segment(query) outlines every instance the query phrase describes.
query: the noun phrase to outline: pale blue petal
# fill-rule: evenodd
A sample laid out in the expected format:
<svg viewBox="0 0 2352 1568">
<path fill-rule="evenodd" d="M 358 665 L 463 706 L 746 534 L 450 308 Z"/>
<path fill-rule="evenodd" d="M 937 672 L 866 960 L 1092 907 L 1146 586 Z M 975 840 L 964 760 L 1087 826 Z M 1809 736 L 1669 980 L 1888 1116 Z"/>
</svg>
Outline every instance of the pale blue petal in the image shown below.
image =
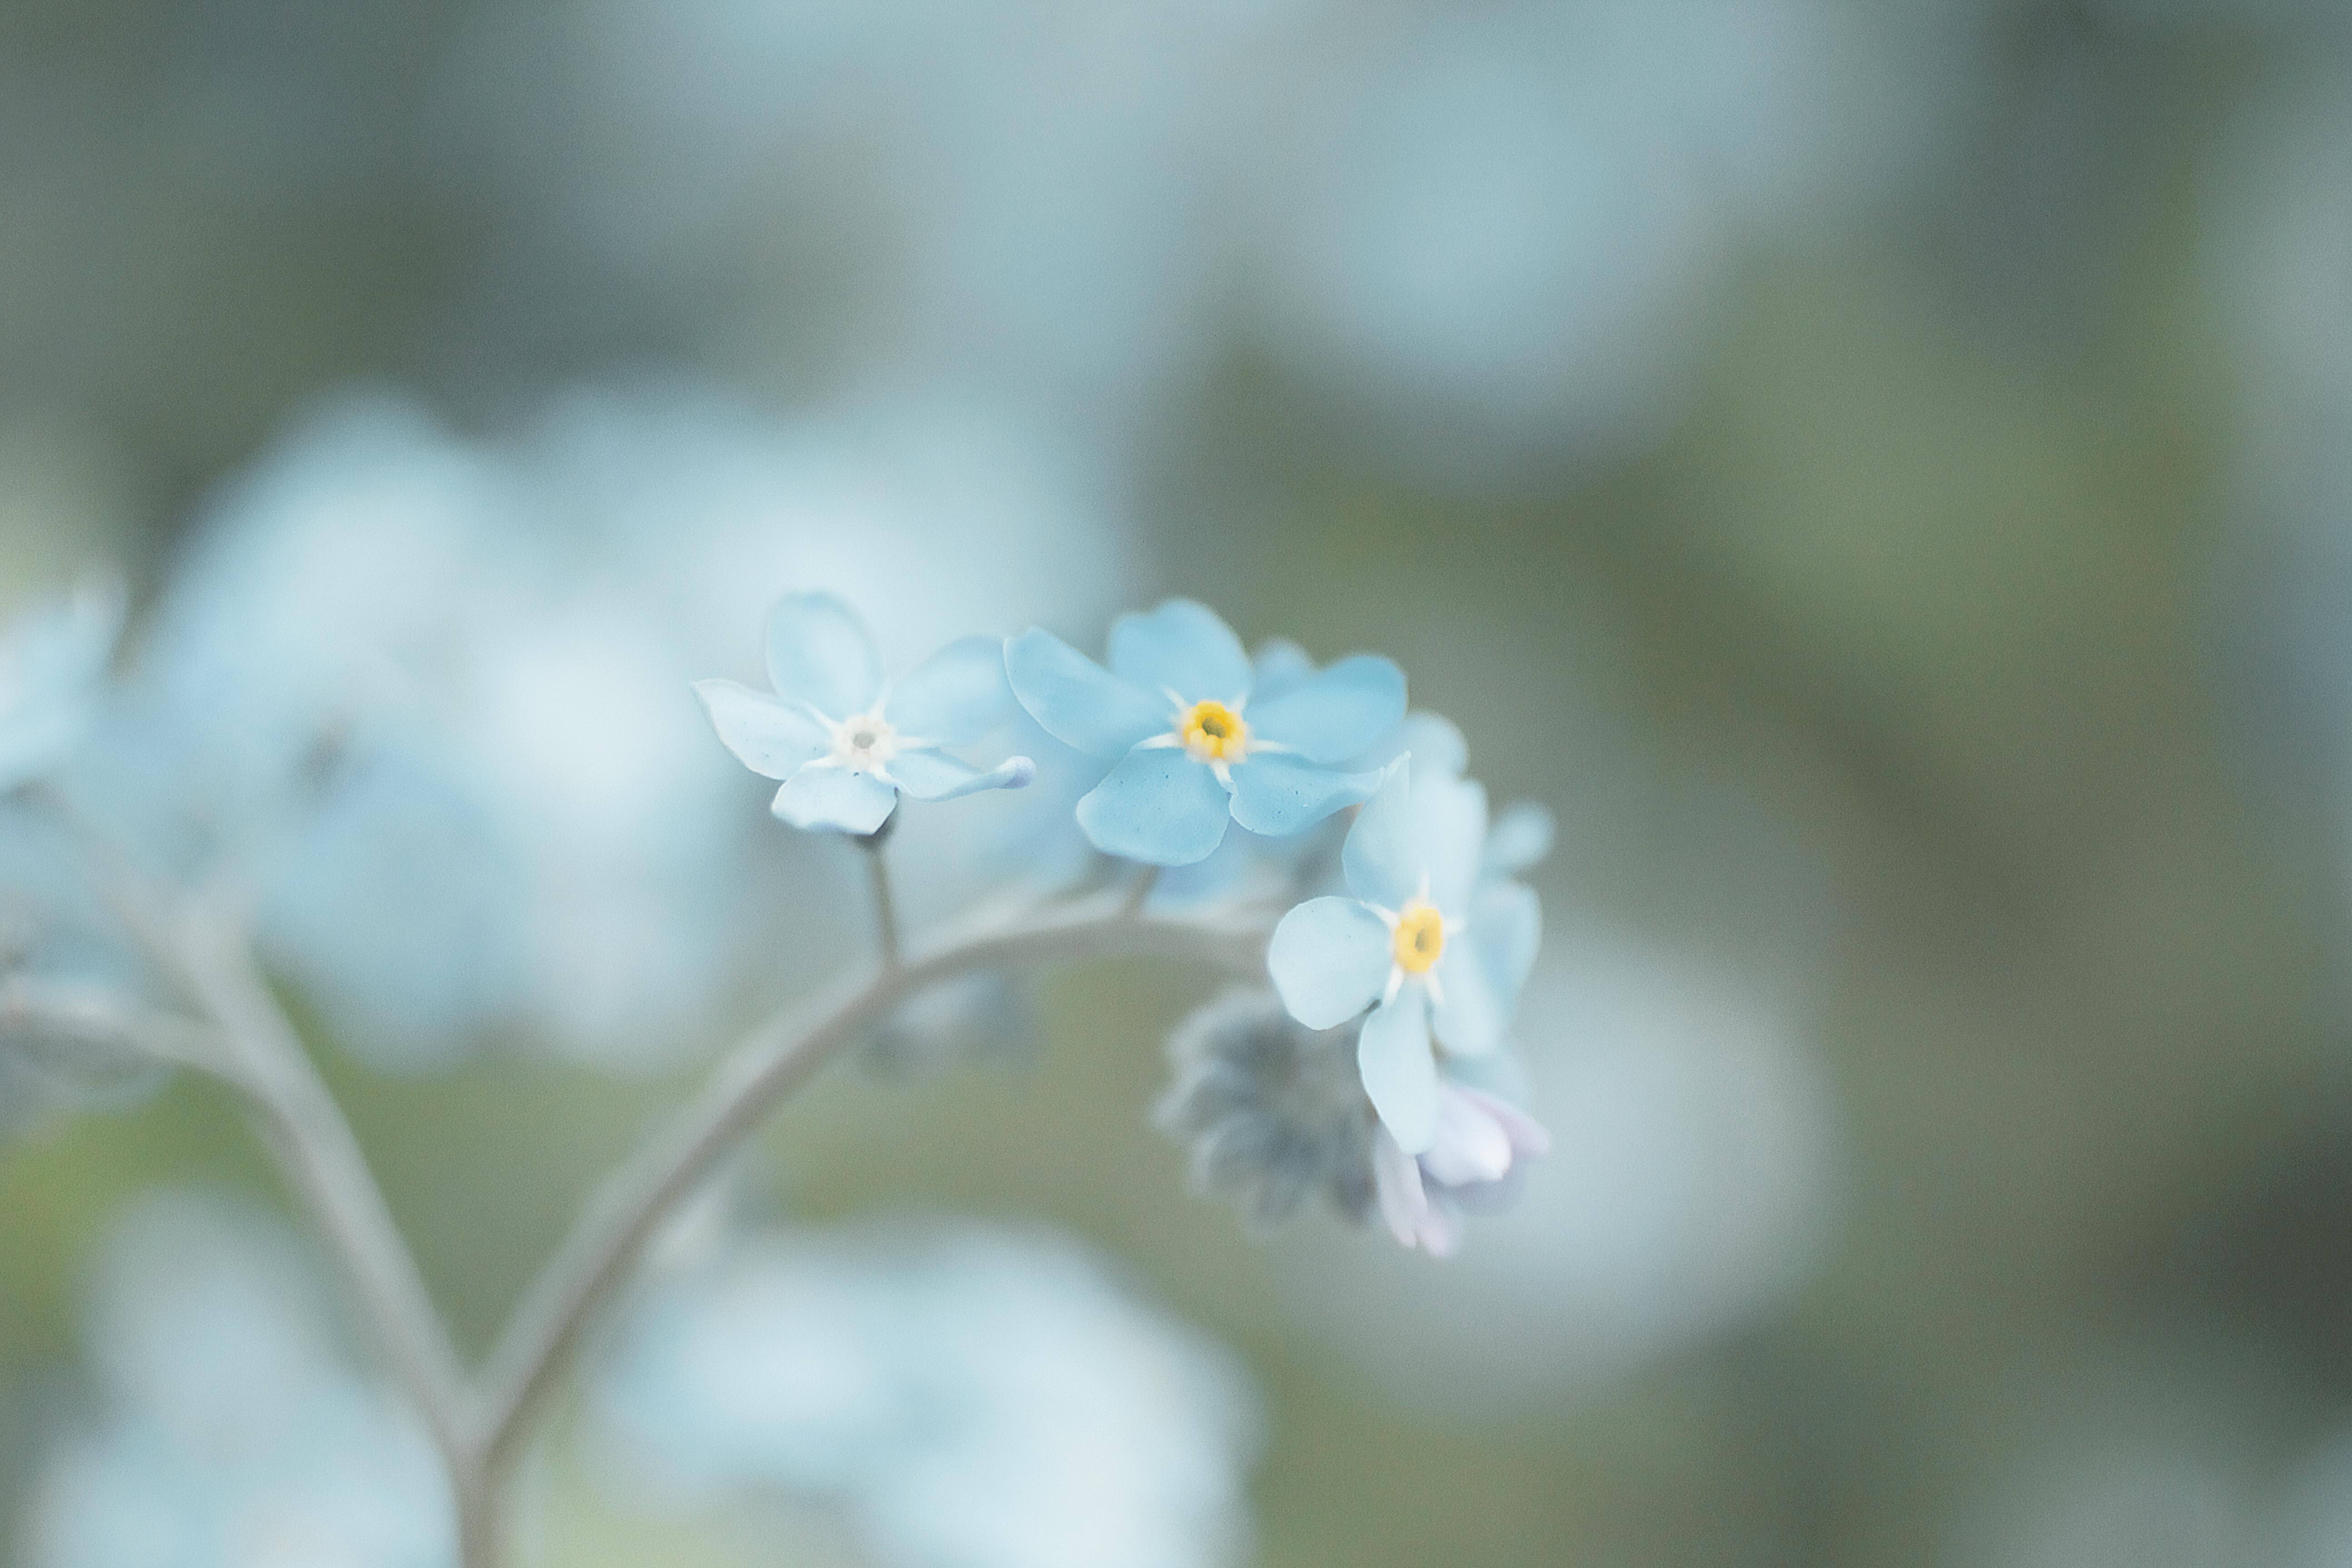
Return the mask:
<svg viewBox="0 0 2352 1568">
<path fill-rule="evenodd" d="M 1478 1058 L 1494 1052 L 1505 1040 L 1507 1018 L 1491 985 L 1489 972 L 1479 957 L 1476 934 L 1466 931 L 1450 937 L 1433 974 L 1441 999 L 1433 1006 L 1432 1025 L 1438 1040 L 1454 1055 Z"/>
<path fill-rule="evenodd" d="M 1185 865 L 1205 858 L 1219 846 L 1230 817 L 1230 798 L 1209 768 L 1176 748 L 1139 748 L 1129 754 L 1076 807 L 1076 820 L 1089 840 L 1106 854 L 1155 865 Z"/>
<path fill-rule="evenodd" d="M 1292 908 L 1276 926 L 1267 950 L 1267 965 L 1275 986 L 1293 1017 L 1312 1029 L 1331 1029 L 1358 1015 L 1380 997 L 1392 967 L 1392 943 L 1387 925 L 1360 900 L 1324 896 Z"/>
<path fill-rule="evenodd" d="M 1427 1175 L 1447 1187 L 1497 1182 L 1509 1171 L 1515 1160 L 1515 1146 L 1501 1121 L 1487 1111 L 1482 1101 L 1451 1087 L 1440 1089 L 1436 1132 L 1430 1147 L 1420 1158 Z"/>
<path fill-rule="evenodd" d="M 1516 1012 L 1518 997 L 1533 967 L 1540 940 L 1541 919 L 1539 900 L 1532 890 L 1520 883 L 1490 880 L 1479 886 L 1472 900 L 1469 922 L 1486 976 L 1507 1020 Z"/>
<path fill-rule="evenodd" d="M 1430 1147 L 1435 1133 L 1438 1110 L 1438 1082 L 1426 1012 L 1426 994 L 1420 985 L 1406 985 L 1391 1002 L 1375 1009 L 1367 1018 L 1358 1043 L 1359 1069 L 1363 1086 L 1381 1121 L 1405 1152 L 1417 1155 Z"/>
<path fill-rule="evenodd" d="M 1455 1088 L 1455 1091 L 1490 1117 L 1502 1128 L 1516 1159 L 1545 1156 L 1552 1150 L 1550 1132 L 1521 1108 L 1500 1097 L 1475 1088 Z"/>
<path fill-rule="evenodd" d="M 1387 767 L 1384 778 L 1359 815 L 1343 846 L 1342 865 L 1348 887 L 1360 898 L 1395 911 L 1419 890 L 1423 871 L 1412 810 L 1411 770 L 1408 759 L 1400 759 Z"/>
<path fill-rule="evenodd" d="M 1123 679 L 1153 692 L 1174 690 L 1187 704 L 1208 699 L 1229 703 L 1247 699 L 1252 690 L 1252 667 L 1239 638 L 1214 612 L 1195 602 L 1181 598 L 1168 600 L 1150 613 L 1124 613 L 1113 622 L 1108 639 L 1109 668 Z"/>
<path fill-rule="evenodd" d="M 1004 660 L 1010 684 L 1020 703 L 1047 732 L 1080 752 L 1107 760 L 1123 757 L 1140 740 L 1172 730 L 1175 717 L 1165 697 L 1118 678 L 1050 633 L 1035 627 L 1005 644 Z"/>
<path fill-rule="evenodd" d="M 1487 807 L 1484 785 L 1475 781 L 1436 776 L 1416 770 L 1412 800 L 1413 829 L 1423 858 L 1423 868 L 1429 879 L 1429 899 L 1451 919 L 1465 915 L 1478 877 L 1486 837 Z"/>
<path fill-rule="evenodd" d="M 1253 659 L 1253 700 L 1261 703 L 1312 678 L 1316 671 L 1312 658 L 1302 647 L 1288 638 L 1274 637 L 1261 644 Z"/>
<path fill-rule="evenodd" d="M 1253 736 L 1278 742 L 1313 762 L 1334 765 L 1364 752 L 1397 728 L 1406 711 L 1404 675 L 1391 660 L 1373 656 L 1353 656 L 1278 695 L 1252 704 L 1245 713 Z"/>
<path fill-rule="evenodd" d="M 774 815 L 793 826 L 807 830 L 831 830 L 863 835 L 878 830 L 897 802 L 898 793 L 889 783 L 870 774 L 826 763 L 804 767 L 784 783 L 771 805 Z"/>
<path fill-rule="evenodd" d="M 1010 714 L 1013 699 L 1004 673 L 1003 639 L 973 636 L 948 645 L 891 687 L 882 715 L 901 735 L 953 746 L 971 743 Z"/>
<path fill-rule="evenodd" d="M 1456 725 L 1436 713 L 1423 711 L 1408 713 L 1400 726 L 1360 758 L 1352 760 L 1358 767 L 1382 766 L 1401 755 L 1412 755 L 1417 773 L 1459 776 L 1467 769 L 1466 743 Z"/>
<path fill-rule="evenodd" d="M 1490 874 L 1512 875 L 1529 869 L 1549 856 L 1555 838 L 1555 823 L 1551 811 L 1538 803 L 1521 801 L 1506 807 L 1493 822 L 1482 858 L 1484 870 Z"/>
<path fill-rule="evenodd" d="M 122 618 L 124 597 L 119 584 L 89 584 L 68 598 L 42 605 L 23 618 L 0 647 L 0 789 L 11 789 L 63 763 L 88 732 Z"/>
<path fill-rule="evenodd" d="M 803 712 L 732 680 L 707 679 L 694 683 L 694 690 L 722 743 L 745 765 L 761 775 L 781 781 L 829 750 L 830 737 L 824 727 Z"/>
<path fill-rule="evenodd" d="M 1417 1159 L 1403 1151 L 1385 1127 L 1374 1128 L 1373 1160 L 1376 1195 L 1384 1220 L 1395 1239 L 1407 1248 L 1418 1246 L 1430 1207 Z"/>
<path fill-rule="evenodd" d="M 928 802 L 947 800 L 992 789 L 1016 789 L 1027 786 L 1035 777 L 1035 764 L 1026 757 L 1014 756 L 992 770 L 981 771 L 939 751 L 923 748 L 898 752 L 887 766 L 888 779 L 911 797 Z"/>
<path fill-rule="evenodd" d="M 867 710 L 881 690 L 882 674 L 879 655 L 861 618 L 837 595 L 822 592 L 793 595 L 781 601 L 769 620 L 767 658 L 770 678 L 780 696 L 809 704 L 835 721 Z"/>
<path fill-rule="evenodd" d="M 1344 773 L 1283 753 L 1257 753 L 1229 768 L 1234 792 L 1232 808 L 1234 819 L 1250 831 L 1275 837 L 1289 837 L 1322 821 L 1341 808 L 1365 800 L 1381 784 L 1380 773 Z"/>
</svg>

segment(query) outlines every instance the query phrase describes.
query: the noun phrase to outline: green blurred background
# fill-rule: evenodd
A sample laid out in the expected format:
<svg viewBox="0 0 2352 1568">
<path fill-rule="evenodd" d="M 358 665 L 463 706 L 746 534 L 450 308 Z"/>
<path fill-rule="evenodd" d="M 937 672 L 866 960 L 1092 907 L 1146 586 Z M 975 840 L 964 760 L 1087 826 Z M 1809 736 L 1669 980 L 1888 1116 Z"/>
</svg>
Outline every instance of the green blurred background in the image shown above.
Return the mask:
<svg viewBox="0 0 2352 1568">
<path fill-rule="evenodd" d="M 1254 1494 L 1265 1564 L 2332 1563 L 2352 1501 L 2323 1459 L 2352 1412 L 2352 994 L 2347 992 L 2329 544 L 2352 512 L 2268 484 L 2296 386 L 2247 341 L 2227 256 L 2263 198 L 2230 152 L 2278 100 L 2343 88 L 2327 9 L 2021 4 L 1939 6 L 1915 68 L 1935 132 L 1864 201 L 1746 230 L 1684 299 L 1672 406 L 1633 436 L 1449 468 L 1392 461 L 1356 403 L 1246 330 L 1246 309 L 1210 310 L 1197 372 L 1126 433 L 1146 594 L 1198 594 L 1245 634 L 1389 651 L 1413 673 L 1415 700 L 1457 720 L 1496 795 L 1544 799 L 1561 817 L 1560 848 L 1540 874 L 1556 964 L 1596 930 L 1768 1001 L 1819 1081 L 1824 1193 L 1784 1282 L 1709 1327 L 1590 1373 L 1529 1368 L 1525 1397 L 1443 1396 L 1375 1369 L 1300 1293 L 1362 1286 L 1321 1220 L 1263 1240 L 1183 1189 L 1182 1152 L 1141 1132 L 1195 976 L 1139 964 L 1049 979 L 1034 1059 L 889 1080 L 835 1071 L 766 1133 L 774 1207 L 815 1221 L 906 1209 L 1051 1219 L 1127 1260 L 1171 1307 L 1236 1345 L 1265 1385 L 1270 1436 Z M 825 302 L 860 276 L 856 233 L 810 237 L 786 199 L 744 202 L 653 281 L 447 174 L 499 139 L 564 141 L 562 119 L 482 124 L 445 105 L 478 44 L 565 24 L 488 5 L 18 4 L 0 31 L 0 571 L 14 600 L 109 558 L 152 593 L 199 497 L 255 458 L 308 398 L 354 381 L 398 384 L 467 430 L 497 433 L 563 385 L 681 366 L 785 414 L 822 395 L 862 351 Z M 374 1075 L 321 1049 L 463 1342 L 478 1351 L 588 1184 L 689 1080 L 628 1082 L 536 1061 L 494 1060 L 424 1080 Z M 54 1124 L 0 1160 L 0 1475 L 22 1479 L 79 1354 L 75 1323 L 89 1247 L 127 1197 L 159 1181 L 279 1191 L 219 1093 L 185 1081 L 128 1113 Z M 557 1481 L 550 1562 L 730 1562 L 725 1541 L 617 1522 Z M 2352 190 L 2352 141 L 2310 147 L 2317 180 Z M 2352 248 L 2314 258 L 2352 316 Z M 1528 1051 L 1578 1050 L 1573 1016 Z M 1481 1332 L 1469 1288 L 1449 1328 Z"/>
</svg>

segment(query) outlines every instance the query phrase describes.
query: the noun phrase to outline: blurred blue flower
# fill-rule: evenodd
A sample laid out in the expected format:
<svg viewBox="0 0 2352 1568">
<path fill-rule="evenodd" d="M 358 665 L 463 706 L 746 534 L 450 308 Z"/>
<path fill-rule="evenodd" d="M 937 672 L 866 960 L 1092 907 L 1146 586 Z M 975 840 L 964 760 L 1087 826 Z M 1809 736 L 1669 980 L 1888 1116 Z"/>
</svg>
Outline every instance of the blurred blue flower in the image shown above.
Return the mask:
<svg viewBox="0 0 2352 1568">
<path fill-rule="evenodd" d="M 334 1564 L 341 1568 L 451 1568 L 456 1559 L 450 1498 L 430 1443 L 411 1414 L 352 1372 L 323 1326 L 331 1320 L 307 1268 L 278 1223 L 242 1206 L 194 1193 L 144 1197 L 120 1224 L 105 1252 L 89 1324 L 91 1354 L 106 1396 L 100 1422 L 52 1449 L 29 1494 L 22 1553 L 26 1568 L 257 1568 L 264 1564 Z"/>
<path fill-rule="evenodd" d="M 898 683 L 886 682 L 873 637 L 853 610 L 833 594 L 809 593 L 787 596 L 770 618 L 766 660 L 777 699 L 722 679 L 698 681 L 694 688 L 723 744 L 756 773 L 782 781 L 771 807 L 778 817 L 798 828 L 871 835 L 887 819 L 902 793 L 919 800 L 941 801 L 992 789 L 1024 787 L 1035 775 L 1032 760 L 1018 755 L 984 773 L 946 753 L 944 746 L 971 743 L 1004 717 L 1010 706 L 999 642 L 978 636 L 952 642 Z"/>
<path fill-rule="evenodd" d="M 758 1487 L 838 1503 L 874 1561 L 888 1568 L 1207 1568 L 1241 1560 L 1247 1542 L 1246 1472 L 1257 1445 L 1255 1402 L 1246 1379 L 1224 1348 L 1137 1300 L 1085 1249 L 1048 1233 L 964 1227 L 751 1237 L 654 1287 L 630 1320 L 595 1403 L 619 1468 L 657 1501 L 693 1503 Z"/>
<path fill-rule="evenodd" d="M 1440 1083 L 1436 1091 L 1435 1128 L 1430 1145 L 1417 1155 L 1406 1152 L 1385 1124 L 1374 1130 L 1371 1145 L 1374 1189 L 1381 1214 L 1399 1243 L 1446 1258 L 1459 1246 L 1459 1212 L 1496 1213 L 1515 1204 L 1524 1184 L 1527 1160 L 1549 1152 L 1550 1136 L 1531 1116 L 1494 1095 L 1452 1083 Z"/>
<path fill-rule="evenodd" d="M 1344 773 L 1336 767 L 1392 730 L 1404 712 L 1405 679 L 1393 662 L 1373 656 L 1352 656 L 1311 677 L 1288 669 L 1276 690 L 1252 708 L 1257 674 L 1238 638 L 1214 613 L 1191 600 L 1171 599 L 1150 613 L 1123 615 L 1112 624 L 1108 670 L 1036 627 L 1006 644 L 1005 663 L 1015 696 L 1046 731 L 1079 751 L 1117 763 L 1077 806 L 1077 821 L 1092 844 L 1108 854 L 1160 866 L 1183 866 L 1207 858 L 1223 839 L 1228 820 L 1271 837 L 1293 835 L 1367 797 L 1380 782 L 1377 773 Z"/>
<path fill-rule="evenodd" d="M 1366 1090 L 1384 1124 L 1406 1153 L 1430 1151 L 1439 1132 L 1441 1103 L 1433 1037 L 1461 1058 L 1486 1057 L 1501 1045 L 1539 933 L 1534 894 L 1507 880 L 1481 886 L 1488 816 L 1483 785 L 1439 774 L 1414 781 L 1409 758 L 1392 764 L 1345 840 L 1341 861 L 1351 897 L 1318 897 L 1290 910 L 1276 928 L 1268 951 L 1269 972 L 1291 1015 L 1311 1028 L 1333 1028 L 1377 1003 L 1359 1042 L 1359 1066 Z"/>
<path fill-rule="evenodd" d="M 88 732 L 121 622 L 124 600 L 117 585 L 88 585 L 63 600 L 41 604 L 21 619 L 0 647 L 0 791 L 10 790 L 38 778 L 62 763 Z"/>
</svg>

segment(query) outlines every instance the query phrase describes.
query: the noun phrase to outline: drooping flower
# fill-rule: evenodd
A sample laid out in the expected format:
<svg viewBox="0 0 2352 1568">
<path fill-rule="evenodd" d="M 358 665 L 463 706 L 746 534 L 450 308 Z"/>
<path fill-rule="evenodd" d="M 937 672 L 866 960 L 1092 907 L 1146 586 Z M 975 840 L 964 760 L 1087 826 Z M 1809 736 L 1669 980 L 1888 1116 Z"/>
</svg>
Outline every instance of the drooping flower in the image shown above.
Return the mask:
<svg viewBox="0 0 2352 1568">
<path fill-rule="evenodd" d="M 1199 1008 L 1172 1033 L 1167 1045 L 1175 1077 L 1153 1112 L 1156 1125 L 1191 1147 L 1191 1181 L 1196 1191 L 1235 1200 L 1257 1226 L 1276 1225 L 1318 1191 L 1343 1217 L 1360 1221 L 1372 1203 L 1372 1125 L 1358 1079 L 1353 1041 L 1345 1031 L 1311 1031 L 1288 1016 L 1277 997 L 1258 990 L 1235 990 Z"/>
<path fill-rule="evenodd" d="M 122 619 L 123 599 L 118 585 L 92 584 L 64 599 L 41 605 L 22 619 L 0 647 L 0 791 L 10 790 L 38 778 L 62 763 L 86 734 Z"/>
<path fill-rule="evenodd" d="M 1292 909 L 1276 927 L 1268 952 L 1269 973 L 1292 1016 L 1311 1028 L 1334 1028 L 1370 1006 L 1357 1052 L 1363 1085 L 1381 1121 L 1405 1153 L 1418 1155 L 1433 1148 L 1440 1130 L 1440 1083 L 1433 1040 L 1460 1058 L 1486 1057 L 1500 1046 L 1535 949 L 1539 918 L 1533 893 L 1515 882 L 1481 876 L 1487 827 L 1484 786 L 1442 774 L 1414 779 L 1409 758 L 1397 761 L 1359 816 L 1342 848 L 1342 867 L 1352 897 L 1317 898 Z"/>
<path fill-rule="evenodd" d="M 807 593 L 789 596 L 775 609 L 768 628 L 767 662 L 775 697 L 725 679 L 704 679 L 694 686 L 721 742 L 753 772 L 782 782 L 771 808 L 778 817 L 799 828 L 871 835 L 888 818 L 901 793 L 922 801 L 946 800 L 988 789 L 1024 787 L 1035 775 L 1032 760 L 1017 755 L 985 772 L 969 766 L 943 748 L 973 742 L 1007 714 L 1009 703 L 999 642 L 979 636 L 952 642 L 897 683 L 886 681 L 872 637 L 853 610 L 833 594 Z"/>
<path fill-rule="evenodd" d="M 1459 1242 L 1459 1213 L 1496 1213 L 1514 1203 L 1524 1182 L 1526 1160 L 1549 1152 L 1550 1135 L 1527 1113 L 1489 1093 L 1443 1081 L 1436 1089 L 1435 1129 L 1431 1145 L 1417 1155 L 1407 1152 L 1384 1124 L 1374 1131 L 1371 1150 L 1374 1184 L 1381 1215 L 1399 1243 L 1443 1258 L 1453 1253 Z"/>
<path fill-rule="evenodd" d="M 1373 656 L 1348 657 L 1318 674 L 1286 681 L 1253 706 L 1257 677 L 1239 639 L 1213 612 L 1194 602 L 1173 598 L 1150 613 L 1122 615 L 1111 626 L 1108 669 L 1036 627 L 1007 643 L 1003 658 L 1014 694 L 1045 731 L 1081 752 L 1115 763 L 1108 776 L 1077 805 L 1076 819 L 1091 843 L 1107 854 L 1160 866 L 1192 865 L 1217 849 L 1230 820 L 1255 833 L 1286 837 L 1368 796 L 1380 782 L 1377 773 L 1347 773 L 1338 767 L 1391 731 L 1404 713 L 1404 677 L 1391 661 Z"/>
</svg>

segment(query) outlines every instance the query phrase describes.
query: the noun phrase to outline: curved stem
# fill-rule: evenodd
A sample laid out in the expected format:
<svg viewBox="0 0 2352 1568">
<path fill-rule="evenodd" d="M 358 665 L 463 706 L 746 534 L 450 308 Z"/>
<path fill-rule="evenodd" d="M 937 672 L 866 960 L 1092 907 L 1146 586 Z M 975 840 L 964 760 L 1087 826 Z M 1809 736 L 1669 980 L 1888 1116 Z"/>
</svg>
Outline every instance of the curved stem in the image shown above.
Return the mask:
<svg viewBox="0 0 2352 1568">
<path fill-rule="evenodd" d="M 89 1055 L 226 1076 L 227 1065 L 219 1036 L 204 1025 L 165 1011 L 140 1006 L 93 988 L 34 982 L 18 976 L 0 984 L 0 1040 L 11 1039 L 37 1058 L 55 1057 L 53 1065 L 68 1071 Z"/>
<path fill-rule="evenodd" d="M 159 1056 L 213 1076 L 237 1094 L 267 1152 L 315 1224 L 351 1287 L 355 1307 L 429 1431 L 460 1501 L 483 1490 L 470 1385 L 412 1255 L 337 1101 L 254 961 L 243 921 L 219 904 L 207 910 L 154 885 L 123 848 L 57 792 L 41 785 L 31 793 L 86 854 L 98 890 L 135 943 L 212 1026 L 210 1031 L 163 1015 L 139 1015 Z M 493 1558 L 468 1553 L 467 1568 L 486 1568 Z"/>
<path fill-rule="evenodd" d="M 865 1036 L 899 1005 L 926 986 L 979 969 L 1011 964 L 1046 964 L 1099 956 L 1156 954 L 1213 963 L 1255 973 L 1262 967 L 1264 934 L 1144 917 L 1123 905 L 1106 912 L 1077 913 L 975 935 L 881 972 L 810 1010 L 782 1012 L 751 1030 L 715 1069 L 702 1091 L 650 1143 L 606 1179 L 513 1315 L 487 1367 L 482 1387 L 480 1449 L 494 1486 L 511 1465 L 520 1441 L 602 1304 L 625 1282 L 665 1222 L 760 1122 L 835 1055 Z"/>
<path fill-rule="evenodd" d="M 394 1376 L 409 1393 L 462 1492 L 478 1467 L 467 1381 L 417 1267 L 344 1116 L 276 998 L 253 965 L 242 934 L 191 928 L 175 946 L 180 975 L 242 1058 L 228 1081 L 243 1090 L 262 1141 L 330 1246 Z"/>
</svg>

